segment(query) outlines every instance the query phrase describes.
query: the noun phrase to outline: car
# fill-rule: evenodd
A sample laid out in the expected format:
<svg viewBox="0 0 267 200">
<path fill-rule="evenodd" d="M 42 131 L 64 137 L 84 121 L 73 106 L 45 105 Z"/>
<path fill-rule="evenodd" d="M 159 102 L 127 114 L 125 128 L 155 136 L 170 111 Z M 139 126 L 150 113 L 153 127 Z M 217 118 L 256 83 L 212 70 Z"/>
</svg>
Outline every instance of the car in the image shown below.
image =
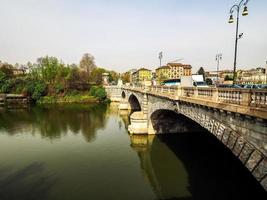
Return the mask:
<svg viewBox="0 0 267 200">
<path fill-rule="evenodd" d="M 243 88 L 239 85 L 235 84 L 221 84 L 216 87 L 223 88 Z"/>
<path fill-rule="evenodd" d="M 248 84 L 243 86 L 245 87 L 243 88 L 250 89 L 261 89 L 260 85 L 254 84 Z"/>
<path fill-rule="evenodd" d="M 193 85 L 197 87 L 210 87 L 205 83 L 207 82 L 202 81 L 204 82 L 201 81 L 197 81 L 199 82 L 193 82 Z"/>
</svg>

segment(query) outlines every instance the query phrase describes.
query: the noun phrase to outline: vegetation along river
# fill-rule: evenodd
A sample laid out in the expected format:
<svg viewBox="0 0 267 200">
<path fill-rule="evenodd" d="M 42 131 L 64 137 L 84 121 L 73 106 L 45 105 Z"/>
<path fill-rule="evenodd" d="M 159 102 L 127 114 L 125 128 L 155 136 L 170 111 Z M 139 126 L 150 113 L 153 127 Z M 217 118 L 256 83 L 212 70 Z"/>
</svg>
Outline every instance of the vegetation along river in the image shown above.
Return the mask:
<svg viewBox="0 0 267 200">
<path fill-rule="evenodd" d="M 219 141 L 206 131 L 200 129 L 198 133 L 168 134 L 157 136 L 130 136 L 127 131 L 127 126 L 129 122 L 128 113 L 120 113 L 115 105 L 91 104 L 87 105 L 71 104 L 72 105 L 38 106 L 25 109 L 18 109 L 0 110 L 0 200 L 83 200 L 94 199 L 157 200 L 162 199 L 166 200 L 177 199 L 185 200 L 198 199 L 236 199 L 265 199 L 259 196 L 267 194 L 241 163 Z"/>
</svg>

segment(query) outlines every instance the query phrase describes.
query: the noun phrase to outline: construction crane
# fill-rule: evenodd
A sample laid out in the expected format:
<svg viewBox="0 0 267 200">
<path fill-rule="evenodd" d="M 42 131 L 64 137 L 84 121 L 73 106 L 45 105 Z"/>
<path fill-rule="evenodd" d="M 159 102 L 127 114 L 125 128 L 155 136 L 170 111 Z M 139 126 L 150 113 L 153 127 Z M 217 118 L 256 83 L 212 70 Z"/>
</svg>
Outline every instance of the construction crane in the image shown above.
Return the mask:
<svg viewBox="0 0 267 200">
<path fill-rule="evenodd" d="M 184 60 L 184 58 L 180 58 L 169 62 L 170 63 L 174 63 Z"/>
</svg>

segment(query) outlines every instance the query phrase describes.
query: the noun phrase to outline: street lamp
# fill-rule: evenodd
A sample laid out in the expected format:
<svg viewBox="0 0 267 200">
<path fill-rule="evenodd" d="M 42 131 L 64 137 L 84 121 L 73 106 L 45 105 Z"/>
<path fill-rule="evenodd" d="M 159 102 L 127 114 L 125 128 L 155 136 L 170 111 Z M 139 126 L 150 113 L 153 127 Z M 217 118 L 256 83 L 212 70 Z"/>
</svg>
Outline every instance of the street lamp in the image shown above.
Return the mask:
<svg viewBox="0 0 267 200">
<path fill-rule="evenodd" d="M 161 68 L 161 61 L 163 56 L 163 52 L 161 51 L 159 54 L 160 66 Z"/>
<path fill-rule="evenodd" d="M 237 83 L 236 82 L 236 65 L 237 51 L 237 47 L 238 39 L 240 39 L 242 37 L 243 33 L 239 34 L 238 30 L 239 26 L 239 13 L 242 6 L 244 6 L 244 8 L 242 14 L 243 16 L 247 16 L 248 14 L 247 4 L 249 0 L 242 0 L 238 3 L 240 4 L 235 4 L 231 7 L 230 12 L 230 17 L 228 23 L 233 23 L 234 21 L 234 19 L 233 14 L 235 10 L 237 13 L 236 31 L 235 44 L 235 48 L 234 63 L 233 80 L 233 84 Z"/>
<path fill-rule="evenodd" d="M 222 54 L 220 53 L 218 54 L 216 54 L 217 68 L 217 86 L 219 82 L 219 66 L 220 62 L 222 59 Z"/>
</svg>

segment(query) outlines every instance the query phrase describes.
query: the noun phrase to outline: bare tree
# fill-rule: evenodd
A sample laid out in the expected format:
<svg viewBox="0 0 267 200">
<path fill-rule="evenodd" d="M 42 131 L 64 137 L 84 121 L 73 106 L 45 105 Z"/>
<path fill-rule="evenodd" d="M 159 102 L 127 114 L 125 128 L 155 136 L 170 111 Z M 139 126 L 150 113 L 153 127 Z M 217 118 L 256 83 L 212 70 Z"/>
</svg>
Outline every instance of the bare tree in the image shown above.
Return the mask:
<svg viewBox="0 0 267 200">
<path fill-rule="evenodd" d="M 91 54 L 87 53 L 85 53 L 82 58 L 80 62 L 80 68 L 84 70 L 89 74 L 91 74 L 91 73 L 96 67 L 95 63 L 94 58 Z"/>
</svg>

